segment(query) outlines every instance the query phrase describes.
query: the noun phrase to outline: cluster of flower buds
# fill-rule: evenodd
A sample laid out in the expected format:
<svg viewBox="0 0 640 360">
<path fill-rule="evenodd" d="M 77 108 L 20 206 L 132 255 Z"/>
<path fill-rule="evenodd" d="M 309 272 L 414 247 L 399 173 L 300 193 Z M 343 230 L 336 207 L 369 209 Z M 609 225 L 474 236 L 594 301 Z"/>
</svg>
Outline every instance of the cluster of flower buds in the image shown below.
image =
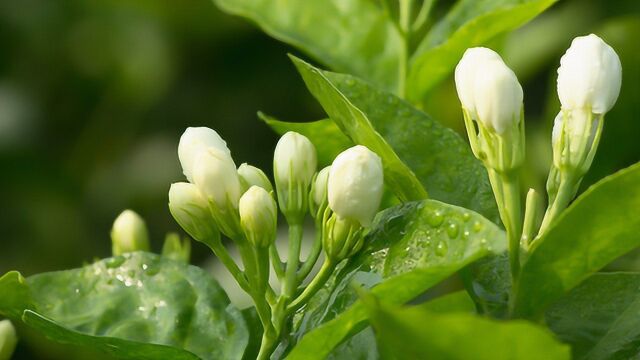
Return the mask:
<svg viewBox="0 0 640 360">
<path fill-rule="evenodd" d="M 180 140 L 178 154 L 187 182 L 173 183 L 169 191 L 169 205 L 171 213 L 184 230 L 195 239 L 208 245 L 226 266 L 240 285 L 253 299 L 265 330 L 265 341 L 269 342 L 279 335 L 283 321 L 321 287 L 340 261 L 353 255 L 363 247 L 365 228 L 370 226 L 380 204 L 383 187 L 383 173 L 381 159 L 364 146 L 355 146 L 341 153 L 331 166 L 317 172 L 317 157 L 314 145 L 303 135 L 293 132 L 284 133 L 275 148 L 273 166 L 275 189 L 263 171 L 245 163 L 237 169 L 225 142 L 213 129 L 202 128 L 187 128 Z M 282 262 L 275 244 L 279 207 L 289 226 L 289 250 L 286 263 Z M 305 261 L 301 264 L 300 256 L 304 219 L 309 211 L 316 222 L 316 239 Z M 232 239 L 238 247 L 244 267 L 243 271 L 229 255 L 220 238 L 221 233 Z M 321 269 L 305 287 L 300 288 L 316 263 L 323 248 L 326 254 L 325 261 Z M 269 284 L 270 262 L 282 286 L 278 295 Z M 167 247 L 180 249 L 179 237 Z"/>
</svg>

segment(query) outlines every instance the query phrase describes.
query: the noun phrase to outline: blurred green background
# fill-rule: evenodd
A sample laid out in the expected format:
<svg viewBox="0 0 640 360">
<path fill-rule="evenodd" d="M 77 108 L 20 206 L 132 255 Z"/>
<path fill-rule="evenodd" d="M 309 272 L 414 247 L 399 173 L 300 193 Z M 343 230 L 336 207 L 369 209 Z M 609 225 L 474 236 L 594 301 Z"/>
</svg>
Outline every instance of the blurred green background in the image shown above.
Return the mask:
<svg viewBox="0 0 640 360">
<path fill-rule="evenodd" d="M 166 207 L 169 184 L 182 179 L 176 152 L 179 137 L 186 126 L 210 126 L 226 139 L 237 163 L 249 162 L 270 172 L 271 156 L 277 137 L 255 117 L 258 109 L 288 121 L 317 120 L 324 114 L 307 91 L 285 54 L 298 51 L 272 39 L 246 21 L 223 14 L 209 0 L 93 0 L 0 0 L 0 274 L 16 268 L 25 275 L 74 267 L 110 254 L 109 229 L 114 218 L 125 208 L 133 208 L 145 218 L 149 226 L 154 249 L 159 250 L 165 232 L 178 230 Z M 524 85 L 529 165 L 524 185 L 543 190 L 550 156 L 550 124 L 559 107 L 555 92 L 555 76 L 560 57 L 573 37 L 595 32 L 616 49 L 623 63 L 623 88 L 617 104 L 608 115 L 601 146 L 585 186 L 640 159 L 640 2 L 636 0 L 562 0 L 541 16 L 510 35 L 495 39 L 489 46 L 499 50 Z M 424 105 L 427 112 L 457 130 L 462 130 L 461 112 L 451 77 L 430 94 Z M 20 343 L 16 359 L 63 359 L 74 358 L 65 347 L 55 346 L 26 332 L 27 341 Z M 210 256 L 204 247 L 194 244 L 193 261 L 200 264 Z M 445 12 L 454 1 L 439 1 L 434 17 Z M 638 267 L 632 260 L 621 267 Z"/>
</svg>

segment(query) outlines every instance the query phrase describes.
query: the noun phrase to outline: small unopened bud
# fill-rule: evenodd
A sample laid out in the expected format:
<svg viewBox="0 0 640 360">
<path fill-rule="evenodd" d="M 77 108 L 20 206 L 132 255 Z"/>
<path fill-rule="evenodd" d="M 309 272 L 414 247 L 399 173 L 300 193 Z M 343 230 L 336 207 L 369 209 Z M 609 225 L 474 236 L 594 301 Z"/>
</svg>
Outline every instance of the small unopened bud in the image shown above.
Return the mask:
<svg viewBox="0 0 640 360">
<path fill-rule="evenodd" d="M 310 195 L 310 199 L 309 203 L 312 216 L 317 217 L 323 215 L 317 213 L 321 211 L 323 212 L 326 207 L 328 203 L 327 192 L 327 184 L 331 166 L 327 166 L 318 172 L 315 177 L 311 187 Z"/>
<path fill-rule="evenodd" d="M 369 226 L 378 210 L 383 192 L 383 171 L 381 159 L 378 155 L 361 145 L 357 145 L 344 151 L 336 157 L 330 169 L 327 186 L 329 208 L 342 219 L 349 219 L 358 221 L 363 226 Z"/>
<path fill-rule="evenodd" d="M 277 206 L 275 201 L 271 195 L 263 188 L 255 185 L 242 195 L 239 204 L 239 210 L 242 228 L 247 239 L 253 246 L 264 248 L 268 247 L 275 241 L 277 221 Z"/>
<path fill-rule="evenodd" d="M 273 190 L 271 183 L 265 173 L 260 169 L 251 165 L 244 163 L 239 166 L 238 170 L 237 170 L 242 187 L 244 191 L 248 190 L 251 186 L 258 186 L 263 188 L 268 192 L 272 192 Z"/>
<path fill-rule="evenodd" d="M 212 201 L 218 209 L 225 211 L 228 207 L 237 208 L 240 195 L 241 186 L 234 161 L 228 153 L 213 148 L 209 148 L 200 152 L 196 157 L 193 172 L 194 183 L 208 200 Z"/>
<path fill-rule="evenodd" d="M 217 229 L 215 225 L 210 211 L 208 202 L 195 185 L 185 182 L 172 184 L 169 191 L 169 208 L 172 215 L 181 227 L 194 239 L 201 242 L 207 242 L 217 235 Z"/>
<path fill-rule="evenodd" d="M 293 132 L 288 132 L 280 138 L 274 153 L 274 174 L 277 191 L 279 205 L 283 213 L 289 222 L 300 223 L 302 220 L 307 209 L 307 199 L 309 188 L 317 167 L 317 157 L 315 148 L 311 142 L 303 135 Z"/>
<path fill-rule="evenodd" d="M 596 114 L 604 114 L 612 108 L 618 97 L 621 86 L 621 65 L 619 57 L 613 49 L 600 38 L 593 34 L 575 38 L 570 47 L 562 57 L 558 71 L 557 90 L 563 110 L 580 109 L 586 109 Z"/>
<path fill-rule="evenodd" d="M 17 344 L 18 339 L 16 333 L 15 329 L 12 323 L 8 320 L 0 320 L 0 360 L 10 360 Z"/>
<path fill-rule="evenodd" d="M 135 212 L 131 210 L 125 210 L 117 217 L 113 224 L 111 232 L 112 246 L 112 252 L 115 256 L 130 252 L 141 251 L 149 251 L 149 240 L 147 228 L 143 219 Z"/>
<path fill-rule="evenodd" d="M 213 148 L 225 153 L 230 154 L 225 141 L 220 137 L 216 131 L 206 127 L 188 127 L 180 138 L 178 150 L 179 159 L 183 169 L 183 173 L 190 182 L 193 182 L 193 169 L 198 153 L 207 148 Z"/>
<path fill-rule="evenodd" d="M 358 221 L 346 218 L 342 218 L 334 213 L 327 221 L 324 225 L 323 240 L 322 245 L 327 257 L 335 263 L 352 256 L 362 248 L 364 240 L 363 232 L 363 228 Z"/>
<path fill-rule="evenodd" d="M 458 94 L 463 107 L 468 111 L 473 119 L 481 123 L 487 128 L 501 134 L 520 123 L 523 98 L 523 90 L 512 70 L 508 68 L 498 54 L 487 48 L 471 48 L 466 51 L 456 68 L 455 78 Z"/>
<path fill-rule="evenodd" d="M 185 238 L 181 241 L 180 235 L 176 233 L 168 233 L 165 238 L 162 250 L 162 256 L 167 258 L 186 263 L 189 263 L 190 258 L 191 254 L 191 244 L 189 239 Z"/>
</svg>

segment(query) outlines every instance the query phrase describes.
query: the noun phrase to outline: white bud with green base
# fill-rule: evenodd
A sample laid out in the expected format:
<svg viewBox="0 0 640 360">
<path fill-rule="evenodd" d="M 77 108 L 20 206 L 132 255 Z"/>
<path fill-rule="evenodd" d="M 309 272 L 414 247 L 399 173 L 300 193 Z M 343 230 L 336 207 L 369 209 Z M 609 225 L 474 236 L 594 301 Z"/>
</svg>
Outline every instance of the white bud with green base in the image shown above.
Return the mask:
<svg viewBox="0 0 640 360">
<path fill-rule="evenodd" d="M 254 247 L 266 248 L 275 242 L 277 223 L 277 205 L 274 199 L 264 188 L 254 185 L 242 195 L 239 204 L 240 221 L 246 238 Z"/>
<path fill-rule="evenodd" d="M 246 163 L 244 163 L 239 166 L 237 171 L 241 184 L 243 192 L 246 192 L 250 187 L 255 185 L 263 188 L 269 193 L 273 191 L 272 185 L 265 173 L 260 169 Z"/>
<path fill-rule="evenodd" d="M 0 320 L 0 360 L 10 360 L 17 344 L 18 339 L 16 333 L 15 329 L 12 323 L 8 320 Z"/>
<path fill-rule="evenodd" d="M 301 224 L 307 209 L 308 194 L 311 183 L 317 167 L 317 157 L 315 148 L 308 138 L 300 134 L 293 132 L 287 132 L 279 140 L 274 153 L 274 175 L 279 206 L 289 223 Z"/>
<path fill-rule="evenodd" d="M 209 204 L 196 185 L 182 182 L 172 184 L 169 191 L 169 208 L 172 215 L 181 227 L 193 238 L 198 241 L 206 243 L 209 239 L 216 238 L 218 230 L 215 225 L 214 220 L 209 209 Z"/>
<path fill-rule="evenodd" d="M 358 145 L 344 151 L 336 157 L 330 169 L 327 181 L 328 206 L 334 214 L 324 222 L 325 232 L 323 239 L 323 247 L 328 257 L 336 261 L 349 257 L 359 251 L 363 243 L 363 228 L 370 226 L 374 217 L 378 210 L 382 196 L 384 180 L 382 162 L 379 156 L 364 146 Z"/>
<path fill-rule="evenodd" d="M 619 58 L 615 51 L 598 36 L 591 34 L 587 36 L 576 37 L 567 51 L 561 58 L 558 70 L 557 87 L 558 95 L 561 105 L 561 110 L 555 118 L 552 134 L 553 162 L 547 182 L 547 190 L 549 198 L 549 206 L 545 214 L 540 230 L 540 236 L 544 233 L 575 196 L 582 180 L 593 162 L 603 130 L 605 114 L 614 106 L 621 88 L 622 70 Z"/>
<path fill-rule="evenodd" d="M 113 224 L 111 232 L 112 248 L 112 252 L 114 256 L 121 255 L 125 253 L 139 251 L 149 251 L 149 238 L 147 228 L 143 219 L 135 212 L 131 210 L 125 210 L 117 217 Z"/>
<path fill-rule="evenodd" d="M 233 239 L 237 239 L 241 233 L 239 222 L 238 205 L 241 193 L 241 187 L 235 164 L 230 154 L 219 150 L 215 148 L 208 148 L 200 152 L 196 157 L 193 170 L 193 181 L 208 202 L 212 213 L 218 227 L 222 233 Z"/>
</svg>

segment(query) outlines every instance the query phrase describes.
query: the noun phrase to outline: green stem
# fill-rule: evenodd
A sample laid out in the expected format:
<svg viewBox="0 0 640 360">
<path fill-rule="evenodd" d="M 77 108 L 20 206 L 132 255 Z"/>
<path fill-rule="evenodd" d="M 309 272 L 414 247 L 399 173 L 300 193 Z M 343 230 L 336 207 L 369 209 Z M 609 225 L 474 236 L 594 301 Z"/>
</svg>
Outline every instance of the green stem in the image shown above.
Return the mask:
<svg viewBox="0 0 640 360">
<path fill-rule="evenodd" d="M 540 204 L 542 200 L 538 194 L 534 189 L 529 189 L 526 199 L 525 206 L 525 212 L 523 225 L 523 229 L 521 239 L 521 246 L 526 249 L 528 249 L 530 242 L 535 234 L 536 230 L 536 226 L 539 220 L 539 212 Z"/>
<path fill-rule="evenodd" d="M 288 305 L 286 309 L 286 313 L 291 313 L 295 311 L 307 302 L 316 292 L 322 288 L 333 272 L 335 268 L 335 264 L 331 261 L 329 259 L 325 259 L 324 263 L 318 273 L 299 296 Z"/>
<path fill-rule="evenodd" d="M 256 360 L 266 360 L 270 359 L 271 355 L 275 349 L 277 342 L 277 337 L 272 333 L 270 334 L 265 331 L 263 334 L 260 349 Z"/>
<path fill-rule="evenodd" d="M 399 0 L 400 12 L 399 16 L 400 16 L 399 22 L 402 39 L 402 46 L 399 54 L 398 83 L 398 96 L 404 99 L 406 96 L 406 83 L 408 68 L 410 45 L 411 21 L 412 0 Z"/>
<path fill-rule="evenodd" d="M 289 225 L 289 250 L 285 273 L 285 280 L 282 286 L 282 296 L 289 299 L 293 297 L 298 286 L 297 275 L 302 237 L 303 235 L 302 223 L 294 223 Z"/>
<path fill-rule="evenodd" d="M 318 259 L 322 249 L 322 221 L 316 221 L 316 236 L 311 250 L 307 258 L 303 264 L 299 272 L 297 277 L 300 284 L 309 274 L 315 265 Z"/>
<path fill-rule="evenodd" d="M 557 193 L 555 197 L 546 210 L 537 239 L 546 233 L 553 222 L 568 205 L 575 194 L 575 186 L 574 181 L 571 177 L 565 176 L 561 176 L 561 178 Z"/>
<path fill-rule="evenodd" d="M 503 184 L 503 198 L 506 217 L 503 221 L 506 229 L 509 242 L 509 252 L 513 290 L 517 289 L 517 285 L 519 277 L 520 267 L 520 242 L 522 227 L 521 205 L 519 184 L 518 177 L 513 173 L 502 174 Z"/>
<path fill-rule="evenodd" d="M 244 274 L 240 269 L 221 242 L 219 232 L 216 236 L 203 242 L 212 250 L 214 254 L 227 269 L 231 274 L 235 280 L 244 291 L 248 293 L 250 291 L 250 287 L 246 278 Z"/>
<path fill-rule="evenodd" d="M 269 246 L 269 255 L 271 259 L 272 265 L 273 268 L 279 280 L 281 280 L 284 278 L 285 274 L 284 264 L 283 264 L 281 259 L 277 248 L 275 243 Z"/>
</svg>

